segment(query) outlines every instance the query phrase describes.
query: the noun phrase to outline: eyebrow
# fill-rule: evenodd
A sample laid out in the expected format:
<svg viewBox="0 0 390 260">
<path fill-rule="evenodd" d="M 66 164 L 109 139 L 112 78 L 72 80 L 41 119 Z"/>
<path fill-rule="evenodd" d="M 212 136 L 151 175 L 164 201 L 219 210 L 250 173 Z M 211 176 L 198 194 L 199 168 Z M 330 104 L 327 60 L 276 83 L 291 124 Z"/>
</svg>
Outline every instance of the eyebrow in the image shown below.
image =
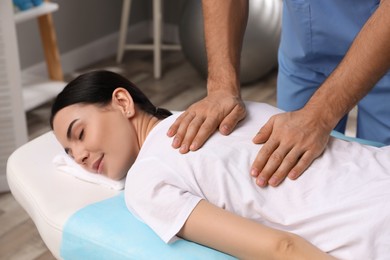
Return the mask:
<svg viewBox="0 0 390 260">
<path fill-rule="evenodd" d="M 66 135 L 68 140 L 72 139 L 71 138 L 71 134 L 74 123 L 78 120 L 80 119 L 76 119 L 72 121 L 69 126 L 67 130 L 67 135 Z"/>
</svg>

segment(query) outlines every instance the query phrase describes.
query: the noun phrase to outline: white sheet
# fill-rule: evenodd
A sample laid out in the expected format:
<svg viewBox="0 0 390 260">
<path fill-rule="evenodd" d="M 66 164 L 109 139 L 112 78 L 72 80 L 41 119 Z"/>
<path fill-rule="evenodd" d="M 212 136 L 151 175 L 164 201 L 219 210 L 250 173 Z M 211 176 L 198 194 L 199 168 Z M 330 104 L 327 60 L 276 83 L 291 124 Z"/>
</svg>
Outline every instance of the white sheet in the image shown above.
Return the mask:
<svg viewBox="0 0 390 260">
<path fill-rule="evenodd" d="M 92 173 L 84 169 L 65 153 L 60 153 L 54 157 L 53 162 L 57 169 L 61 171 L 71 175 L 81 180 L 96 184 L 115 190 L 120 190 L 124 189 L 125 183 L 125 178 L 118 181 L 110 179 L 103 175 Z"/>
</svg>

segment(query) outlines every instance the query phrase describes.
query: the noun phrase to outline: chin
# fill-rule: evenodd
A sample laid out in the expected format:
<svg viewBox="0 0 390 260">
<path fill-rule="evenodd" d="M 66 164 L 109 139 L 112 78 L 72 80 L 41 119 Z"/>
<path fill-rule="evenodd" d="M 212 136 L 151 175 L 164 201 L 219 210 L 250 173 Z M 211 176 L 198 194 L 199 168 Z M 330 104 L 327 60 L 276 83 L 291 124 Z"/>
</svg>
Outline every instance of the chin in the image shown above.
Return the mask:
<svg viewBox="0 0 390 260">
<path fill-rule="evenodd" d="M 125 170 L 119 173 L 115 174 L 111 177 L 110 178 L 114 180 L 118 181 L 124 178 L 125 177 L 126 177 L 128 170 L 129 169 Z"/>
</svg>

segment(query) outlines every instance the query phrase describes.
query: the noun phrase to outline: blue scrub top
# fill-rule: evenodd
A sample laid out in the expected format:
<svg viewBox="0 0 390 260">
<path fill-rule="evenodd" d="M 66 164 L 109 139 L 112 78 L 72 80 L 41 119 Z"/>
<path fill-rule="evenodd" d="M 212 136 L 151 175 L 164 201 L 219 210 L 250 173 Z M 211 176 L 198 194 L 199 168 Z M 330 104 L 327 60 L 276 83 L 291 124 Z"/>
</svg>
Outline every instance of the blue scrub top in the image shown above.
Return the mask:
<svg viewBox="0 0 390 260">
<path fill-rule="evenodd" d="M 353 40 L 366 22 L 379 5 L 380 0 L 284 0 L 281 43 L 279 51 L 279 55 L 285 66 L 289 67 L 294 65 L 301 66 L 329 75 L 341 60 L 350 46 Z"/>
<path fill-rule="evenodd" d="M 361 29 L 380 4 L 380 0 L 284 0 L 282 24 L 282 32 L 278 58 L 279 68 L 277 88 L 277 99 L 278 107 L 288 112 L 302 108 L 317 89 L 341 61 L 355 38 Z M 359 103 L 357 133 L 358 137 L 383 143 L 390 144 L 390 104 L 389 100 L 390 94 L 390 72 L 387 72 L 375 86 Z M 347 121 L 345 116 L 336 127 L 338 131 L 343 132 Z"/>
</svg>

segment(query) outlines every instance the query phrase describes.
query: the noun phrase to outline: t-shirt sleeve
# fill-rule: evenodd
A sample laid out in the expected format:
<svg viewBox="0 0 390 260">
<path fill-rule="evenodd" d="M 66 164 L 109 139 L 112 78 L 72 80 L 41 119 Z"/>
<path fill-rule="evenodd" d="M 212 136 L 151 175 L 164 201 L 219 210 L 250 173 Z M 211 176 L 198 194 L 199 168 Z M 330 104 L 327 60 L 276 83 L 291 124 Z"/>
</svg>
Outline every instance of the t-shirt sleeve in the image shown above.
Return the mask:
<svg viewBox="0 0 390 260">
<path fill-rule="evenodd" d="M 195 207 L 202 198 L 191 193 L 182 179 L 177 177 L 172 170 L 160 160 L 147 159 L 140 162 L 136 162 L 129 171 L 126 181 L 125 196 L 126 204 L 131 213 L 144 222 L 165 242 L 168 243 L 175 241 L 177 237 L 176 236 Z"/>
</svg>

